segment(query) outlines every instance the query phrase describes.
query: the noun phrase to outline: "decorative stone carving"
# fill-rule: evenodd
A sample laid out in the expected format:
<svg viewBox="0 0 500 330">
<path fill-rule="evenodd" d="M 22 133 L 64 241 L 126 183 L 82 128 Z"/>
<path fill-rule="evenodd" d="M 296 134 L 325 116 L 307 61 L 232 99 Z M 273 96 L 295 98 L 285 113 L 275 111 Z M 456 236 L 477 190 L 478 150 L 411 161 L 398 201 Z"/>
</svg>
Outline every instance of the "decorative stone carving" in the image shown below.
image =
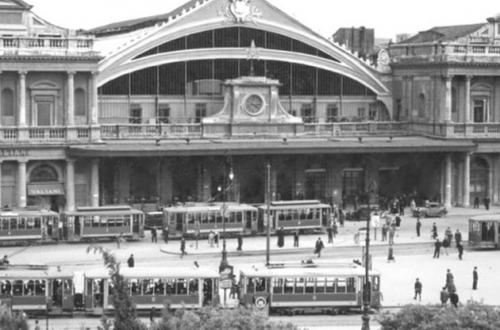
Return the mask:
<svg viewBox="0 0 500 330">
<path fill-rule="evenodd" d="M 219 15 L 227 18 L 230 20 L 234 20 L 235 23 L 245 23 L 249 22 L 256 23 L 255 19 L 262 16 L 262 12 L 255 6 L 251 4 L 251 0 L 229 0 L 227 5 L 220 10 Z"/>
</svg>

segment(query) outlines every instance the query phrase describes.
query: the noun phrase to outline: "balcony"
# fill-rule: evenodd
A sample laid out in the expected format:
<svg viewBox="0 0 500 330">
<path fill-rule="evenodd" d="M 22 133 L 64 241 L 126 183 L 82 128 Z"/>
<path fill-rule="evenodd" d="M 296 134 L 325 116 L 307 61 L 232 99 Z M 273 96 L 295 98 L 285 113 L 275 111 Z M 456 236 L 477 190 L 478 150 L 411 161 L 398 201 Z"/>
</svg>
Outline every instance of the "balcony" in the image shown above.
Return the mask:
<svg viewBox="0 0 500 330">
<path fill-rule="evenodd" d="M 98 127 L 79 126 L 77 127 L 0 127 L 0 144 L 14 144 L 21 143 L 38 144 L 42 145 L 47 144 L 86 143 L 89 143 L 100 139 L 100 132 Z"/>
<path fill-rule="evenodd" d="M 0 55 L 40 55 L 63 56 L 95 56 L 99 53 L 93 51 L 93 47 L 94 39 L 86 37 L 76 38 L 70 38 L 38 37 L 34 38 L 22 37 L 0 37 Z"/>
<path fill-rule="evenodd" d="M 443 44 L 441 43 L 422 43 L 420 44 L 398 44 L 390 46 L 389 51 L 393 64 L 417 63 L 448 62 L 483 63 L 500 63 L 500 44 L 450 43 Z"/>
</svg>

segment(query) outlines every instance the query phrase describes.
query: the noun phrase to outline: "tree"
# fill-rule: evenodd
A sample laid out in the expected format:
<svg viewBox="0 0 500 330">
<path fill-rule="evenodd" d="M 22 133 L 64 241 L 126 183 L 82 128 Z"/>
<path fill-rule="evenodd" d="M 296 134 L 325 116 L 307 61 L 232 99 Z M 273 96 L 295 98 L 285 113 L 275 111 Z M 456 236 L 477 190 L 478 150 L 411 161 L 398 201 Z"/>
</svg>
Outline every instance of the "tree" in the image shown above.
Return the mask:
<svg viewBox="0 0 500 330">
<path fill-rule="evenodd" d="M 12 313 L 9 308 L 4 305 L 0 305 L 0 329 L 5 330 L 27 330 L 29 329 L 27 321 L 27 317 L 22 313 Z"/>
<path fill-rule="evenodd" d="M 377 320 L 381 326 L 381 330 L 439 330 L 443 329 L 450 330 L 491 330 L 500 329 L 500 309 L 493 307 L 487 306 L 481 303 L 470 301 L 464 305 L 457 308 L 449 306 L 444 307 L 440 306 L 430 305 L 425 306 L 421 305 L 411 305 L 405 306 L 395 313 L 389 312 L 385 312 L 377 316 Z"/>
<path fill-rule="evenodd" d="M 157 330 L 188 330 L 192 329 L 207 330 L 217 330 L 222 329 L 233 330 L 296 330 L 298 328 L 291 324 L 275 323 L 270 322 L 267 317 L 265 317 L 260 313 L 254 310 L 241 307 L 234 309 L 225 309 L 213 307 L 206 307 L 199 310 L 186 310 L 182 309 L 172 313 L 166 309 L 164 310 L 162 320 L 152 329 Z"/>
<path fill-rule="evenodd" d="M 114 290 L 113 297 L 112 295 L 114 310 L 114 329 L 127 330 L 146 330 L 147 328 L 143 323 L 138 320 L 135 307 L 129 295 L 129 292 L 127 284 L 124 278 L 120 273 L 120 264 L 111 252 L 99 246 L 90 246 L 87 250 L 88 254 L 91 251 L 102 254 L 104 264 L 109 271 L 111 283 L 112 283 Z M 109 329 L 109 323 L 104 317 L 102 321 L 104 329 Z"/>
</svg>

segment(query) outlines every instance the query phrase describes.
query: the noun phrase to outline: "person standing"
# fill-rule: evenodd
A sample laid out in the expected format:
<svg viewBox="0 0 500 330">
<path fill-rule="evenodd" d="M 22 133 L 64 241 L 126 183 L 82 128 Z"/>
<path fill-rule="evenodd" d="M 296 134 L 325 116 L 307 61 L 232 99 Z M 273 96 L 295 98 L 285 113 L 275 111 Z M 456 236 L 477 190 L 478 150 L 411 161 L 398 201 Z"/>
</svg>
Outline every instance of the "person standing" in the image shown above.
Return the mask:
<svg viewBox="0 0 500 330">
<path fill-rule="evenodd" d="M 324 247 L 324 245 L 321 239 L 322 238 L 318 238 L 315 245 L 315 252 L 313 253 L 317 254 L 318 258 L 322 257 L 321 256 L 321 252 Z"/>
<path fill-rule="evenodd" d="M 328 225 L 327 230 L 328 242 L 329 244 L 333 244 L 333 229 L 329 226 Z"/>
<path fill-rule="evenodd" d="M 442 246 L 444 251 L 446 255 L 450 255 L 448 253 L 448 248 L 450 245 L 450 241 L 448 236 L 447 236 L 443 239 L 442 244 Z"/>
<path fill-rule="evenodd" d="M 479 197 L 475 197 L 474 200 L 474 204 L 473 208 L 476 209 L 480 208 L 479 207 Z"/>
<path fill-rule="evenodd" d="M 439 239 L 436 239 L 435 243 L 434 244 L 434 253 L 433 258 L 439 258 L 440 256 L 441 243 Z"/>
<path fill-rule="evenodd" d="M 384 221 L 384 225 L 383 223 L 381 231 L 382 236 L 382 240 L 383 242 L 387 241 L 387 237 L 388 227 L 387 221 Z"/>
<path fill-rule="evenodd" d="M 154 323 L 154 319 L 156 314 L 156 310 L 155 307 L 152 307 L 149 314 L 149 317 L 151 325 Z"/>
<path fill-rule="evenodd" d="M 296 230 L 294 233 L 294 247 L 299 247 L 299 234 L 300 236 L 299 230 Z"/>
<path fill-rule="evenodd" d="M 437 231 L 437 227 L 435 221 L 432 226 L 431 232 L 431 236 L 433 239 L 437 239 L 438 236 Z"/>
<path fill-rule="evenodd" d="M 185 239 L 183 236 L 181 239 L 180 246 L 181 256 L 179 257 L 183 258 L 184 255 L 188 253 L 185 252 L 185 245 L 186 247 Z"/>
<path fill-rule="evenodd" d="M 345 217 L 345 215 L 342 209 L 339 209 L 339 222 L 341 227 L 344 227 Z"/>
<path fill-rule="evenodd" d="M 457 246 L 458 252 L 458 256 L 461 261 L 462 259 L 464 249 L 462 244 L 460 242 Z"/>
<path fill-rule="evenodd" d="M 421 227 L 422 225 L 419 214 L 417 217 L 416 227 L 416 231 L 417 237 L 420 237 L 421 231 Z"/>
<path fill-rule="evenodd" d="M 446 287 L 443 287 L 440 293 L 440 300 L 442 305 L 446 305 L 449 297 L 449 295 L 446 289 Z"/>
<path fill-rule="evenodd" d="M 237 242 L 238 246 L 237 247 L 237 251 L 242 251 L 243 237 L 241 232 L 239 232 L 237 238 Z"/>
<path fill-rule="evenodd" d="M 484 205 L 486 210 L 489 210 L 490 206 L 490 203 L 491 201 L 489 197 L 485 197 L 487 198 L 484 198 Z"/>
<path fill-rule="evenodd" d="M 37 319 L 35 322 L 35 326 L 34 330 L 41 330 L 40 325 L 39 327 L 39 322 Z"/>
<path fill-rule="evenodd" d="M 421 301 L 422 285 L 422 284 L 419 280 L 419 278 L 417 278 L 414 285 L 414 300 L 416 300 L 418 295 L 419 301 Z"/>
<path fill-rule="evenodd" d="M 168 225 L 163 228 L 163 237 L 165 244 L 168 244 L 169 229 Z"/>
<path fill-rule="evenodd" d="M 390 226 L 389 229 L 389 245 L 393 245 L 394 244 L 395 228 L 394 226 Z"/>
<path fill-rule="evenodd" d="M 219 231 L 216 231 L 214 235 L 214 242 L 217 248 L 219 248 L 219 243 L 220 235 Z"/>
<path fill-rule="evenodd" d="M 135 264 L 134 256 L 135 255 L 131 254 L 128 259 L 127 262 L 129 268 L 134 268 Z"/>
<path fill-rule="evenodd" d="M 452 238 L 453 240 L 453 235 L 452 231 L 450 227 L 446 227 L 448 228 L 445 231 L 445 237 L 447 238 L 451 245 Z"/>
<path fill-rule="evenodd" d="M 455 292 L 453 292 L 449 294 L 450 301 L 451 303 L 454 307 L 458 307 L 459 297 L 457 293 Z"/>
<path fill-rule="evenodd" d="M 332 227 L 333 237 L 335 238 L 338 233 L 338 226 L 336 221 L 334 221 L 332 225 Z"/>
<path fill-rule="evenodd" d="M 215 235 L 213 231 L 211 230 L 209 233 L 208 237 L 208 241 L 211 248 L 215 247 L 214 246 L 214 241 Z"/>
<path fill-rule="evenodd" d="M 475 266 L 473 272 L 473 284 L 472 288 L 473 290 L 477 290 L 478 279 L 478 275 L 477 266 Z"/>
<path fill-rule="evenodd" d="M 151 230 L 151 242 L 157 243 L 157 231 L 155 227 L 152 227 Z"/>
<path fill-rule="evenodd" d="M 282 248 L 284 245 L 284 230 L 282 226 L 277 232 L 278 238 L 277 244 L 279 248 Z"/>
<path fill-rule="evenodd" d="M 457 248 L 460 244 L 461 246 L 462 236 L 462 235 L 458 228 L 455 233 L 454 236 Z"/>
<path fill-rule="evenodd" d="M 388 263 L 392 261 L 393 262 L 395 262 L 394 252 L 393 250 L 393 246 L 391 245 L 389 245 L 388 252 L 388 256 L 387 261 Z"/>
<path fill-rule="evenodd" d="M 446 278 L 446 286 L 450 294 L 456 291 L 456 288 L 454 282 L 454 277 L 450 270 L 451 269 L 447 269 Z"/>
</svg>

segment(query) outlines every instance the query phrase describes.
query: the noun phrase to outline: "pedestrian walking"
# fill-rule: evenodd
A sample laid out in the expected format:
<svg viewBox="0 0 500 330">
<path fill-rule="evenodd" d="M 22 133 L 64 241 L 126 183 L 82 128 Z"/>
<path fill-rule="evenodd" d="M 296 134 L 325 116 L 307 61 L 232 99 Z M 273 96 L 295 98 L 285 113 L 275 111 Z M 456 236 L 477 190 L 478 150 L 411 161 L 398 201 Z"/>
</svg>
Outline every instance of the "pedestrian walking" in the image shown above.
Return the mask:
<svg viewBox="0 0 500 330">
<path fill-rule="evenodd" d="M 486 197 L 484 200 L 484 205 L 486 210 L 489 210 L 491 201 L 489 197 Z"/>
<path fill-rule="evenodd" d="M 461 246 L 462 239 L 462 235 L 458 228 L 455 233 L 454 235 L 455 241 L 457 248 L 460 244 Z"/>
<path fill-rule="evenodd" d="M 450 227 L 446 227 L 448 228 L 445 231 L 445 237 L 447 238 L 451 245 L 452 238 L 453 240 L 453 235 L 452 231 Z"/>
<path fill-rule="evenodd" d="M 317 257 L 320 258 L 321 256 L 321 252 L 324 247 L 324 245 L 321 239 L 322 238 L 318 238 L 318 239 L 315 244 L 315 247 L 314 254 L 317 254 Z"/>
<path fill-rule="evenodd" d="M 339 209 L 339 222 L 341 227 L 344 227 L 345 217 L 345 215 L 342 209 Z"/>
<path fill-rule="evenodd" d="M 284 246 L 284 230 L 282 226 L 278 231 L 277 234 L 278 236 L 277 245 L 280 249 L 281 248 Z"/>
<path fill-rule="evenodd" d="M 378 229 L 380 226 L 380 222 L 381 220 L 379 215 L 378 212 L 374 212 L 371 216 L 371 224 L 373 228 L 374 234 L 373 239 L 376 240 L 377 240 L 377 233 Z"/>
<path fill-rule="evenodd" d="M 393 245 L 394 244 L 395 228 L 394 226 L 390 226 L 389 229 L 389 245 Z"/>
<path fill-rule="evenodd" d="M 421 301 L 422 288 L 423 286 L 419 279 L 420 278 L 417 278 L 414 285 L 414 300 L 416 300 L 418 295 L 419 301 Z"/>
<path fill-rule="evenodd" d="M 431 233 L 432 240 L 433 239 L 437 239 L 438 236 L 436 223 L 434 222 L 432 226 Z"/>
<path fill-rule="evenodd" d="M 217 248 L 219 248 L 219 245 L 220 235 L 219 231 L 216 231 L 214 234 L 214 242 Z"/>
<path fill-rule="evenodd" d="M 394 252 L 393 250 L 393 246 L 391 245 L 389 245 L 388 252 L 388 256 L 387 261 L 388 263 L 392 261 L 393 262 L 395 262 Z"/>
<path fill-rule="evenodd" d="M 157 231 L 155 227 L 152 227 L 151 230 L 151 242 L 157 243 Z"/>
<path fill-rule="evenodd" d="M 384 225 L 383 223 L 381 231 L 382 235 L 382 240 L 383 242 L 387 241 L 387 234 L 389 226 L 388 226 L 387 222 L 384 222 Z"/>
<path fill-rule="evenodd" d="M 168 244 L 169 229 L 168 226 L 166 226 L 162 229 L 162 233 L 165 244 Z"/>
<path fill-rule="evenodd" d="M 452 292 L 451 294 L 450 292 L 449 298 L 452 305 L 457 308 L 458 306 L 459 301 L 459 297 L 457 293 L 456 292 Z"/>
<path fill-rule="evenodd" d="M 450 242 L 449 237 L 445 237 L 442 242 L 442 246 L 444 251 L 446 255 L 450 255 L 448 253 L 448 247 L 450 246 Z"/>
<path fill-rule="evenodd" d="M 211 248 L 215 247 L 214 246 L 214 243 L 215 235 L 213 231 L 210 231 L 208 237 L 208 241 Z"/>
<path fill-rule="evenodd" d="M 434 244 L 434 253 L 433 258 L 439 258 L 440 256 L 441 243 L 439 239 L 436 239 L 435 243 Z"/>
<path fill-rule="evenodd" d="M 458 256 L 461 261 L 462 259 L 464 248 L 463 246 L 460 242 L 457 246 L 458 252 Z"/>
<path fill-rule="evenodd" d="M 129 268 L 133 268 L 135 265 L 134 255 L 132 254 L 131 254 L 128 259 L 127 262 Z"/>
<path fill-rule="evenodd" d="M 299 247 L 299 237 L 300 233 L 298 229 L 297 231 L 294 232 L 294 247 Z"/>
<path fill-rule="evenodd" d="M 154 323 L 154 319 L 156 314 L 156 310 L 155 307 L 152 307 L 149 314 L 150 323 L 152 324 Z"/>
<path fill-rule="evenodd" d="M 333 237 L 335 238 L 338 233 L 338 226 L 336 221 L 334 221 L 332 225 L 332 229 Z"/>
<path fill-rule="evenodd" d="M 448 295 L 447 288 L 445 287 L 443 287 L 440 293 L 440 300 L 442 305 L 446 305 L 449 298 L 449 293 Z"/>
<path fill-rule="evenodd" d="M 237 250 L 238 251 L 242 251 L 243 237 L 241 233 L 238 233 L 237 240 L 237 245 L 238 243 Z"/>
<path fill-rule="evenodd" d="M 421 228 L 422 224 L 420 218 L 420 216 L 417 216 L 416 229 L 417 238 L 418 237 L 420 237 L 421 232 Z"/>
<path fill-rule="evenodd" d="M 456 291 L 456 288 L 454 282 L 454 277 L 450 270 L 451 269 L 447 269 L 446 278 L 446 285 L 447 289 L 450 294 Z"/>
<path fill-rule="evenodd" d="M 184 255 L 187 254 L 185 250 L 186 244 L 184 236 L 183 238 L 182 236 L 180 244 L 180 248 L 181 256 L 179 257 L 183 258 Z"/>
<path fill-rule="evenodd" d="M 474 200 L 474 204 L 473 208 L 476 209 L 480 208 L 479 207 L 479 197 L 475 197 Z"/>
<path fill-rule="evenodd" d="M 333 244 L 333 230 L 330 226 L 328 227 L 327 228 L 328 244 Z"/>
<path fill-rule="evenodd" d="M 473 272 L 473 284 L 472 288 L 473 290 L 477 290 L 478 279 L 478 275 L 477 266 L 475 266 Z"/>
</svg>

